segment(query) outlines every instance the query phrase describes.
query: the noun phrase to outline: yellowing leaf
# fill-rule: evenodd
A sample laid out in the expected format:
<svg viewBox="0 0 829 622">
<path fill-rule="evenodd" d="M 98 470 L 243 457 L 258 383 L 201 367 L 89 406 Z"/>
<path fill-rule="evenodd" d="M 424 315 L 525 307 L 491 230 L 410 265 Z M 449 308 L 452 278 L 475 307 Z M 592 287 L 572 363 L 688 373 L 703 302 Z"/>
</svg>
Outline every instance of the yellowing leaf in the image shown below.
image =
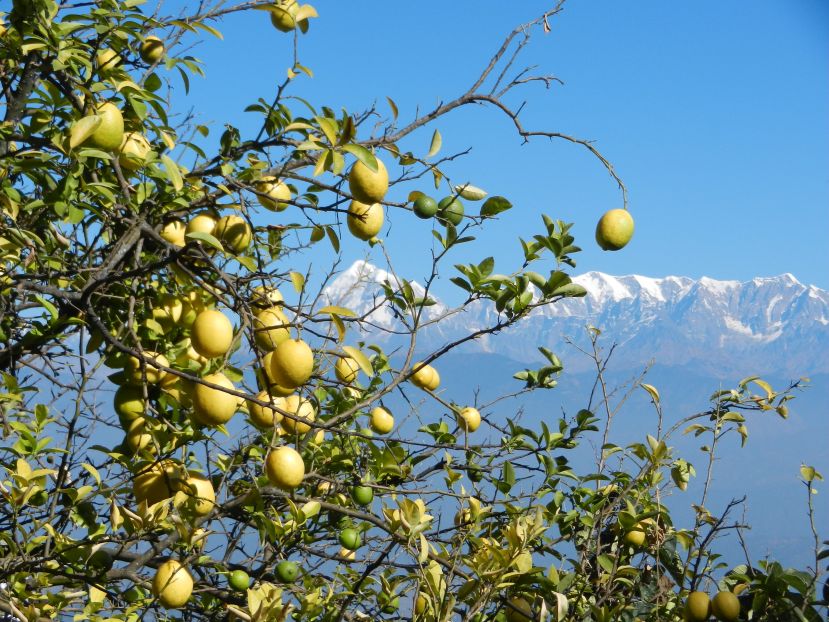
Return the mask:
<svg viewBox="0 0 829 622">
<path fill-rule="evenodd" d="M 659 405 L 660 401 L 660 397 L 659 393 L 657 389 L 651 385 L 643 383 L 639 384 L 644 390 L 648 392 L 652 399 L 655 404 Z"/>
<path fill-rule="evenodd" d="M 161 160 L 164 165 L 166 174 L 168 178 L 177 192 L 183 188 L 183 181 L 179 167 L 168 155 L 162 155 Z"/>
<path fill-rule="evenodd" d="M 369 377 L 373 376 L 373 369 L 369 360 L 359 349 L 351 346 L 343 346 L 343 350 L 352 358 L 357 362 L 363 372 Z"/>
<path fill-rule="evenodd" d="M 440 132 L 436 129 L 433 134 L 429 151 L 426 157 L 432 157 L 438 153 L 442 145 L 442 138 Z"/>
<path fill-rule="evenodd" d="M 319 309 L 317 313 L 322 314 L 335 314 L 344 317 L 355 317 L 356 313 L 350 309 L 343 307 L 331 305 Z"/>
<path fill-rule="evenodd" d="M 291 272 L 290 277 L 295 290 L 297 293 L 301 293 L 304 287 L 305 279 L 303 275 L 297 272 Z"/>
</svg>

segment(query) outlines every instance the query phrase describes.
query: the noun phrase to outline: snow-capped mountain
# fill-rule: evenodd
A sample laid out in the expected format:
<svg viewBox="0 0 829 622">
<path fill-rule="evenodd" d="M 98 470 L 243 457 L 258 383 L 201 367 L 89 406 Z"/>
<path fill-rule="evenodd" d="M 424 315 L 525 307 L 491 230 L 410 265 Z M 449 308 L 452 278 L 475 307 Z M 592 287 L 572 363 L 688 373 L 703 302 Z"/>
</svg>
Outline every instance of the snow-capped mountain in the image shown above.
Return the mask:
<svg viewBox="0 0 829 622">
<path fill-rule="evenodd" d="M 579 357 L 568 354 L 567 339 L 583 345 L 588 343 L 585 326 L 601 328 L 605 347 L 617 342 L 616 366 L 622 359 L 626 366 L 639 367 L 653 359 L 666 366 L 690 366 L 715 374 L 779 373 L 796 376 L 829 372 L 829 291 L 799 283 L 791 274 L 742 282 L 680 277 L 650 278 L 636 275 L 616 277 L 598 272 L 590 272 L 573 278 L 588 291 L 587 297 L 566 299 L 534 310 L 528 319 L 496 336 L 486 336 L 463 346 L 466 351 L 494 352 L 527 364 L 539 359 L 536 346 L 542 345 L 560 353 L 569 369 L 579 368 Z M 388 282 L 394 291 L 402 285 L 392 274 L 360 260 L 336 277 L 323 293 L 329 302 L 370 316 L 371 338 L 384 343 L 398 338 L 383 331 L 401 329 L 401 319 L 384 300 L 383 283 Z M 459 312 L 439 303 L 427 309 L 423 319 L 429 323 L 418 339 L 418 350 L 435 349 L 476 329 L 495 323 L 498 314 L 490 303 L 476 303 Z M 424 286 L 411 282 L 414 296 L 424 296 Z"/>
</svg>

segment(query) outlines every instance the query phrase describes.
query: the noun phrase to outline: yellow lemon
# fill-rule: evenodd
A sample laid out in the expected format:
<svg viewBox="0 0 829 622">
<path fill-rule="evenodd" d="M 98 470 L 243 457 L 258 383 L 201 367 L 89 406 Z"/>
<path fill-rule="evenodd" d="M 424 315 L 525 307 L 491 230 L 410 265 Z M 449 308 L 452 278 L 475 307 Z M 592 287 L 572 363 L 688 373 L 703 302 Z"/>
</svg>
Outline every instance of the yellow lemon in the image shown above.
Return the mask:
<svg viewBox="0 0 829 622">
<path fill-rule="evenodd" d="M 216 225 L 216 219 L 210 212 L 203 212 L 194 216 L 188 223 L 186 227 L 186 233 L 200 232 L 207 233 L 212 235 Z"/>
<path fill-rule="evenodd" d="M 481 416 L 478 410 L 472 407 L 466 407 L 461 409 L 457 416 L 458 424 L 465 432 L 473 432 L 477 430 L 481 422 Z"/>
<path fill-rule="evenodd" d="M 375 407 L 370 412 L 370 426 L 373 431 L 379 434 L 388 434 L 394 427 L 394 418 L 389 411 L 382 407 Z"/>
<path fill-rule="evenodd" d="M 150 36 L 146 37 L 140 46 L 139 53 L 142 59 L 147 63 L 152 65 L 158 62 L 162 57 L 165 50 L 163 42 L 157 36 Z"/>
<path fill-rule="evenodd" d="M 221 241 L 226 250 L 238 254 L 242 252 L 248 248 L 252 240 L 252 232 L 250 227 L 243 217 L 234 214 L 222 217 L 216 223 L 213 235 Z"/>
<path fill-rule="evenodd" d="M 294 489 L 301 484 L 305 474 L 305 466 L 300 454 L 292 448 L 287 446 L 281 446 L 270 451 L 265 460 L 265 468 L 267 477 L 273 485 L 286 490 Z"/>
<path fill-rule="evenodd" d="M 184 247 L 186 243 L 185 235 L 186 229 L 186 224 L 180 220 L 176 219 L 170 221 L 163 225 L 159 233 L 162 238 L 174 245 L 180 247 Z"/>
<path fill-rule="evenodd" d="M 380 159 L 376 158 L 378 171 L 373 171 L 360 161 L 357 161 L 351 170 L 348 179 L 350 192 L 355 199 L 361 203 L 370 204 L 380 202 L 385 196 L 389 186 L 389 177 L 386 167 Z"/>
<path fill-rule="evenodd" d="M 135 132 L 130 132 L 124 136 L 123 140 L 120 146 L 119 163 L 122 169 L 129 171 L 135 171 L 142 167 L 146 163 L 151 150 L 151 146 L 149 142 L 142 134 Z"/>
<path fill-rule="evenodd" d="M 700 591 L 693 591 L 687 597 L 683 616 L 686 622 L 705 622 L 711 616 L 711 602 L 708 594 Z"/>
<path fill-rule="evenodd" d="M 309 380 L 313 372 L 314 362 L 313 353 L 310 347 L 301 339 L 290 339 L 279 344 L 274 351 L 270 363 L 271 376 L 279 386 L 297 388 Z"/>
<path fill-rule="evenodd" d="M 294 394 L 284 398 L 282 403 L 276 405 L 286 412 L 305 419 L 309 421 L 315 421 L 316 413 L 314 406 L 309 400 L 302 398 L 298 395 Z M 284 429 L 289 433 L 298 434 L 305 434 L 311 429 L 310 425 L 286 416 L 282 419 L 281 424 Z"/>
<path fill-rule="evenodd" d="M 626 246 L 633 236 L 634 230 L 634 221 L 628 210 L 622 209 L 614 209 L 608 211 L 602 216 L 597 225 L 595 236 L 597 242 L 603 250 L 617 251 Z"/>
<path fill-rule="evenodd" d="M 165 608 L 174 609 L 183 607 L 188 601 L 192 593 L 194 582 L 189 572 L 177 560 L 168 560 L 160 565 L 152 581 L 152 593 Z"/>
<path fill-rule="evenodd" d="M 349 384 L 355 381 L 357 377 L 360 368 L 358 363 L 353 358 L 346 356 L 339 358 L 335 364 L 335 374 L 338 379 L 345 384 Z"/>
<path fill-rule="evenodd" d="M 206 516 L 212 511 L 215 505 L 215 491 L 211 480 L 202 474 L 194 473 L 190 473 L 188 477 L 178 485 L 178 491 L 174 498 L 174 504 L 179 507 L 184 507 L 197 516 Z"/>
<path fill-rule="evenodd" d="M 127 359 L 127 365 L 126 372 L 128 377 L 133 384 L 140 384 L 145 374 L 147 383 L 152 384 L 158 384 L 168 373 L 157 366 L 169 367 L 169 362 L 164 355 L 151 351 L 143 351 L 143 356 L 146 360 L 142 371 L 142 362 L 137 358 L 132 356 Z"/>
<path fill-rule="evenodd" d="M 289 321 L 279 306 L 274 306 L 269 308 L 258 311 L 255 315 L 253 320 L 254 336 L 255 342 L 262 350 L 271 351 L 275 349 L 280 344 L 290 339 Z"/>
<path fill-rule="evenodd" d="M 267 209 L 278 212 L 285 210 L 289 205 L 286 201 L 290 200 L 292 195 L 289 187 L 283 182 L 279 181 L 272 177 L 267 177 L 255 183 L 254 187 L 259 194 L 257 195 L 261 205 Z"/>
<path fill-rule="evenodd" d="M 348 230 L 356 237 L 362 240 L 369 240 L 378 234 L 382 227 L 384 222 L 384 211 L 383 206 L 379 203 L 366 204 L 355 200 L 350 204 L 347 219 Z"/>
<path fill-rule="evenodd" d="M 248 401 L 248 409 L 251 422 L 256 426 L 263 429 L 271 429 L 281 421 L 283 417 L 281 413 L 272 408 L 264 407 L 252 401 Z M 255 396 L 257 400 L 270 403 L 276 406 L 280 406 L 279 398 L 273 398 L 266 390 L 260 392 Z"/>
<path fill-rule="evenodd" d="M 212 388 L 199 383 L 194 383 L 191 398 L 193 405 L 193 414 L 196 421 L 204 425 L 215 426 L 225 423 L 231 419 L 238 408 L 239 398 L 221 390 Z M 204 381 L 232 390 L 236 390 L 234 385 L 223 373 L 216 373 L 203 377 Z"/>
<path fill-rule="evenodd" d="M 173 497 L 175 490 L 184 474 L 181 466 L 171 460 L 164 460 L 143 468 L 139 470 L 133 481 L 133 492 L 137 503 L 145 502 L 150 506 L 166 499 Z"/>
<path fill-rule="evenodd" d="M 723 622 L 736 622 L 739 618 L 741 610 L 740 602 L 737 596 L 733 593 L 729 591 L 719 591 L 713 598 L 711 604 L 712 612 L 717 619 Z"/>
<path fill-rule="evenodd" d="M 208 358 L 223 356 L 229 351 L 233 340 L 233 327 L 229 319 L 222 312 L 208 308 L 197 315 L 191 330 L 191 343 L 196 352 Z"/>
</svg>

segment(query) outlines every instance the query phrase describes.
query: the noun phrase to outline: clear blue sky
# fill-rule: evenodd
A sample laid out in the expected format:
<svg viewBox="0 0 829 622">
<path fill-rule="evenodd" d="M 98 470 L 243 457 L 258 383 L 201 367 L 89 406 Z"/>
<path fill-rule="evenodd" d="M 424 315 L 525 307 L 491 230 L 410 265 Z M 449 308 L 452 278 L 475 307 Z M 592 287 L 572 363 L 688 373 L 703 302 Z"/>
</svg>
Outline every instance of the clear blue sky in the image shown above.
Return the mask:
<svg viewBox="0 0 829 622">
<path fill-rule="evenodd" d="M 522 146 L 505 116 L 491 109 L 461 110 L 437 122 L 444 139 L 443 154 L 470 148 L 472 153 L 449 166 L 450 174 L 510 198 L 517 207 L 479 237 L 483 243 L 452 263 L 493 254 L 503 272 L 519 265 L 518 235 L 528 237 L 539 230 L 541 212 L 572 222 L 582 248 L 576 271 L 599 270 L 613 274 L 680 275 L 740 280 L 791 272 L 801 281 L 829 289 L 829 3 L 822 0 L 664 2 L 660 0 L 571 2 L 552 22 L 549 36 L 536 35 L 519 62 L 564 80 L 549 90 L 531 85 L 510 102 L 528 101 L 522 118 L 527 128 L 558 131 L 591 140 L 612 161 L 628 186 L 637 229 L 632 245 L 618 254 L 599 251 L 592 238 L 596 220 L 605 210 L 622 205 L 616 186 L 598 162 L 576 145 L 541 140 Z M 385 95 L 396 100 L 403 121 L 465 91 L 511 28 L 539 14 L 553 2 L 426 1 L 402 2 L 316 0 L 320 17 L 299 41 L 299 60 L 314 70 L 314 79 L 298 78 L 291 92 L 319 104 L 359 111 L 375 102 L 385 111 Z M 207 79 L 196 80 L 186 104 L 199 108 L 203 121 L 213 120 L 217 136 L 226 120 L 250 128 L 255 116 L 241 110 L 259 96 L 269 100 L 291 61 L 293 37 L 273 30 L 266 13 L 256 11 L 226 18 L 220 26 L 225 41 L 208 40 L 191 52 L 206 62 Z M 409 241 L 394 245 L 395 268 L 408 277 L 421 279 L 431 243 L 428 225 L 407 214 L 392 213 L 390 239 Z M 403 144 L 425 156 L 432 132 L 426 129 Z M 348 260 L 367 254 L 367 245 L 348 242 Z M 376 248 L 369 257 L 383 263 Z M 393 198 L 402 201 L 409 188 Z"/>
</svg>

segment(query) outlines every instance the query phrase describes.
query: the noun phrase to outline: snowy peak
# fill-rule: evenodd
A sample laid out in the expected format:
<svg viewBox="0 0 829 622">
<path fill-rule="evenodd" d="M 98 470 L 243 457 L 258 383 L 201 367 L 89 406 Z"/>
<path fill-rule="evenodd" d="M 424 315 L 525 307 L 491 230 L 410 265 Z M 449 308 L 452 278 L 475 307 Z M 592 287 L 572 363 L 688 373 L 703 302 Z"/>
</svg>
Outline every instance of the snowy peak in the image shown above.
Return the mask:
<svg viewBox="0 0 829 622">
<path fill-rule="evenodd" d="M 741 281 L 670 276 L 657 279 L 639 275 L 613 276 L 598 272 L 589 272 L 572 278 L 589 292 L 584 298 L 569 298 L 535 309 L 525 321 L 496 336 L 490 336 L 466 345 L 468 349 L 498 353 L 518 361 L 533 361 L 539 344 L 563 353 L 567 340 L 586 339 L 585 325 L 601 327 L 605 341 L 618 343 L 617 355 L 633 368 L 655 359 L 666 365 L 692 365 L 718 374 L 787 373 L 797 376 L 829 371 L 829 302 L 829 291 L 801 284 L 792 274 Z M 396 338 L 389 331 L 401 328 L 401 318 L 384 299 L 383 283 L 398 291 L 402 284 L 395 275 L 359 260 L 336 277 L 322 293 L 328 303 L 347 307 L 369 318 L 373 340 L 390 341 Z M 418 342 L 422 348 L 436 348 L 473 330 L 497 322 L 497 313 L 491 303 L 476 302 L 460 313 L 449 313 L 442 303 L 428 308 L 426 319 L 437 320 L 420 335 Z M 423 286 L 410 281 L 415 296 L 423 296 Z"/>
</svg>

